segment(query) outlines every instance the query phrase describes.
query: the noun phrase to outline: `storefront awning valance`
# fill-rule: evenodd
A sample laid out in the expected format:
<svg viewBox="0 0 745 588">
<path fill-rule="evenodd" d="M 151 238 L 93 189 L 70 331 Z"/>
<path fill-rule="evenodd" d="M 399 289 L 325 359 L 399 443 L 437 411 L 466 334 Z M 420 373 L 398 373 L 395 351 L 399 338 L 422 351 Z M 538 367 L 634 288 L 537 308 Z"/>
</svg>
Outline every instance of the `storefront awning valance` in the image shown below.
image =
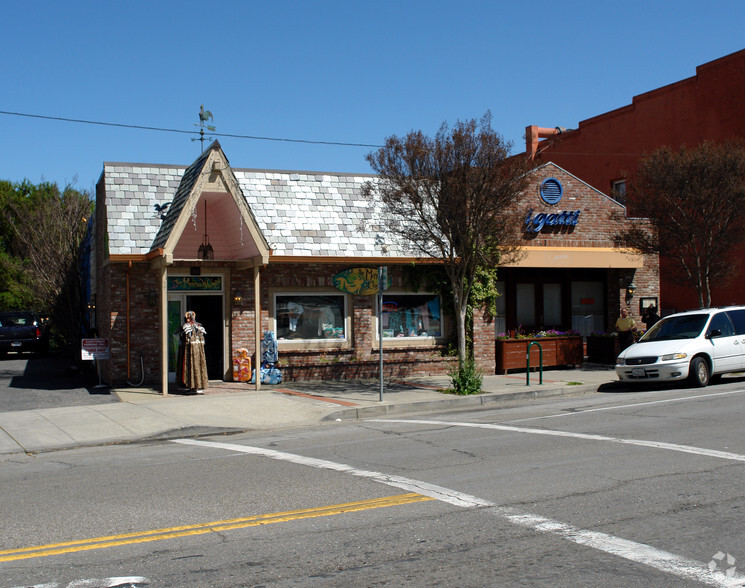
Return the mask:
<svg viewBox="0 0 745 588">
<path fill-rule="evenodd" d="M 517 261 L 505 264 L 505 267 L 512 267 L 535 268 L 541 267 L 590 268 L 604 268 L 631 269 L 644 267 L 643 256 L 633 252 L 611 248 L 577 247 L 528 247 L 521 248 L 522 254 Z"/>
</svg>

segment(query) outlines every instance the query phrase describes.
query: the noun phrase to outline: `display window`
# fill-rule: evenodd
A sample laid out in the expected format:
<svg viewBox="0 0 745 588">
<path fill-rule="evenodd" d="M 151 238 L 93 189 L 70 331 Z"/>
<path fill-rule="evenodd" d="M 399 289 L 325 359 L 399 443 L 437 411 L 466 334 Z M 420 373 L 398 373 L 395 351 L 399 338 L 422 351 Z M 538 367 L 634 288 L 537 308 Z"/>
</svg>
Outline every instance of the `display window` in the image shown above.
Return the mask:
<svg viewBox="0 0 745 588">
<path fill-rule="evenodd" d="M 307 293 L 300 294 L 294 293 L 275 293 L 274 298 L 274 317 L 276 328 L 276 336 L 279 341 L 345 341 L 348 337 L 346 315 L 346 296 L 342 294 L 322 293 L 315 294 Z"/>
<path fill-rule="evenodd" d="M 443 336 L 441 305 L 440 296 L 432 294 L 422 294 L 394 293 L 386 291 L 383 296 L 382 319 L 383 340 L 417 340 L 434 338 L 438 339 Z"/>
</svg>

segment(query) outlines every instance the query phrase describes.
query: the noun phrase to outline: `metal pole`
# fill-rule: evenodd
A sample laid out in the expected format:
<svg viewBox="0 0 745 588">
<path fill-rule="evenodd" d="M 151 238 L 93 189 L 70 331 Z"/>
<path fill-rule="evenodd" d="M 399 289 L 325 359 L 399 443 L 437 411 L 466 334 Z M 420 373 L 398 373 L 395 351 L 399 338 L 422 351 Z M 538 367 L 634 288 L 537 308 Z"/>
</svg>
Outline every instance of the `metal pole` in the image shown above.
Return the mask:
<svg viewBox="0 0 745 588">
<path fill-rule="evenodd" d="M 379 266 L 378 271 L 378 320 L 379 352 L 379 368 L 380 384 L 379 399 L 381 403 L 383 401 L 384 387 L 384 382 L 383 378 L 384 372 L 383 345 L 383 274 L 383 270 L 382 266 Z"/>
</svg>

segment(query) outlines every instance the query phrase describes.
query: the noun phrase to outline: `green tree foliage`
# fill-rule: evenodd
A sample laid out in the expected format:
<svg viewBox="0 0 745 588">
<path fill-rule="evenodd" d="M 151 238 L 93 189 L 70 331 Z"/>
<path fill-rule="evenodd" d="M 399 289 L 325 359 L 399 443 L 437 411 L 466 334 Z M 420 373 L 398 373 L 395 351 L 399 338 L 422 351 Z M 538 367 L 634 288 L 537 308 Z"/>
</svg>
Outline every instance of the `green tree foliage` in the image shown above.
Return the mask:
<svg viewBox="0 0 745 588">
<path fill-rule="evenodd" d="M 49 316 L 64 341 L 75 343 L 80 332 L 84 310 L 83 289 L 83 263 L 82 248 L 86 238 L 88 222 L 92 214 L 93 204 L 89 194 L 67 187 L 61 192 L 56 184 L 45 182 L 35 185 L 27 181 L 15 184 L 0 180 L 0 242 L 2 246 L 0 257 L 0 309 L 29 309 Z"/>
<path fill-rule="evenodd" d="M 693 149 L 682 148 L 677 151 L 664 147 L 641 159 L 636 179 L 630 188 L 629 195 L 634 215 L 645 220 L 632 220 L 630 228 L 614 236 L 615 245 L 630 247 L 644 253 L 658 254 L 671 261 L 672 279 L 696 289 L 701 307 L 709 307 L 711 303 L 711 286 L 725 284 L 736 274 L 737 261 L 732 254 L 737 244 L 745 242 L 745 152 L 742 143 L 717 144 L 704 143 Z"/>
<path fill-rule="evenodd" d="M 452 289 L 457 328 L 459 360 L 461 367 L 467 357 L 466 323 L 468 303 L 479 268 L 495 268 L 508 256 L 517 254 L 522 213 L 517 206 L 519 195 L 526 188 L 528 163 L 524 158 L 509 158 L 510 145 L 491 128 L 491 114 L 487 112 L 480 121 L 457 122 L 452 129 L 444 123 L 434 138 L 426 136 L 420 131 L 413 131 L 402 138 L 393 136 L 386 139 L 385 146 L 367 156 L 367 160 L 379 177 L 378 181 L 369 183 L 366 192 L 379 198 L 383 206 L 383 216 L 387 231 L 407 243 L 423 255 L 441 260 Z"/>
</svg>

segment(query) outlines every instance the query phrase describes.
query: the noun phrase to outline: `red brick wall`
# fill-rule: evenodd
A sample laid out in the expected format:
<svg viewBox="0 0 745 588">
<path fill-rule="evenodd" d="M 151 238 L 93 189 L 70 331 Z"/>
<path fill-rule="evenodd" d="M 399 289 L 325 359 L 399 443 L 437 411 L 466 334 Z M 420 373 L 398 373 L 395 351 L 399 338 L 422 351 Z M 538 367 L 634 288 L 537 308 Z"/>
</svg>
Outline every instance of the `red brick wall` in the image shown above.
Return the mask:
<svg viewBox="0 0 745 588">
<path fill-rule="evenodd" d="M 306 351 L 280 349 L 280 365 L 285 380 L 371 378 L 379 376 L 379 357 L 377 349 L 373 349 L 374 339 L 374 296 L 350 296 L 352 324 L 351 335 L 351 347 L 341 350 L 326 350 L 318 349 Z M 274 289 L 290 290 L 295 289 L 319 288 L 338 293 L 333 284 L 333 276 L 347 266 L 328 264 L 307 263 L 303 264 L 274 264 L 261 269 L 261 284 L 262 332 L 269 329 L 270 292 Z M 384 348 L 384 371 L 387 377 L 401 377 L 417 375 L 447 374 L 453 364 L 453 359 L 444 355 L 446 348 L 443 344 L 424 347 Z M 242 272 L 232 272 L 232 296 L 239 289 L 242 293 L 242 306 L 233 309 L 232 316 L 231 349 L 246 348 L 254 351 L 254 316 L 253 269 Z M 393 288 L 405 288 L 402 270 L 394 266 L 388 266 Z M 252 365 L 256 364 L 255 354 L 252 358 Z"/>
<path fill-rule="evenodd" d="M 571 231 L 541 232 L 525 238 L 522 244 L 532 246 L 577 247 L 613 247 L 612 235 L 622 229 L 626 224 L 624 208 L 583 181 L 549 163 L 535 172 L 536 180 L 526 192 L 522 204 L 537 211 L 581 210 L 577 225 Z M 633 281 L 636 287 L 636 293 L 628 307 L 637 322 L 641 319 L 638 302 L 639 297 L 660 297 L 659 268 L 659 259 L 657 255 L 644 256 L 644 267 L 637 269 L 607 269 L 607 323 L 611 329 L 619 315 L 621 306 L 626 304 L 625 298 L 626 286 Z M 553 177 L 561 182 L 564 190 L 562 201 L 551 208 L 540 200 L 537 187 L 547 177 Z"/>
<path fill-rule="evenodd" d="M 552 161 L 605 193 L 610 193 L 612 182 L 628 175 L 631 182 L 641 155 L 666 145 L 676 148 L 682 145 L 693 147 L 704 141 L 724 141 L 745 136 L 745 49 L 698 67 L 694 76 L 634 97 L 632 104 L 581 122 L 576 130 L 561 135 L 551 143 L 544 141 L 539 144 L 543 160 Z M 694 289 L 675 284 L 663 275 L 661 290 L 663 308 L 682 310 L 699 306 Z M 712 303 L 719 305 L 745 302 L 743 295 L 745 276 L 741 273 L 729 286 L 712 288 Z M 742 257 L 745 253 L 741 247 L 732 257 Z M 556 121 L 560 125 L 571 126 L 571 121 Z"/>
<path fill-rule="evenodd" d="M 157 296 L 159 289 L 159 276 L 157 270 L 151 270 L 148 263 L 135 263 L 130 267 L 126 264 L 109 264 L 109 297 L 99 291 L 98 300 L 105 299 L 103 305 L 108 317 L 108 321 L 99 323 L 101 336 L 107 336 L 110 340 L 110 359 L 103 362 L 107 379 L 112 385 L 123 385 L 127 380 L 137 383 L 142 379 L 144 370 L 144 384 L 160 385 L 160 364 L 161 360 L 160 329 Z M 129 354 L 127 343 L 127 320 L 129 320 Z M 151 292 L 156 294 L 155 304 L 151 305 L 153 298 Z M 126 287 L 129 276 L 129 288 Z"/>
</svg>

